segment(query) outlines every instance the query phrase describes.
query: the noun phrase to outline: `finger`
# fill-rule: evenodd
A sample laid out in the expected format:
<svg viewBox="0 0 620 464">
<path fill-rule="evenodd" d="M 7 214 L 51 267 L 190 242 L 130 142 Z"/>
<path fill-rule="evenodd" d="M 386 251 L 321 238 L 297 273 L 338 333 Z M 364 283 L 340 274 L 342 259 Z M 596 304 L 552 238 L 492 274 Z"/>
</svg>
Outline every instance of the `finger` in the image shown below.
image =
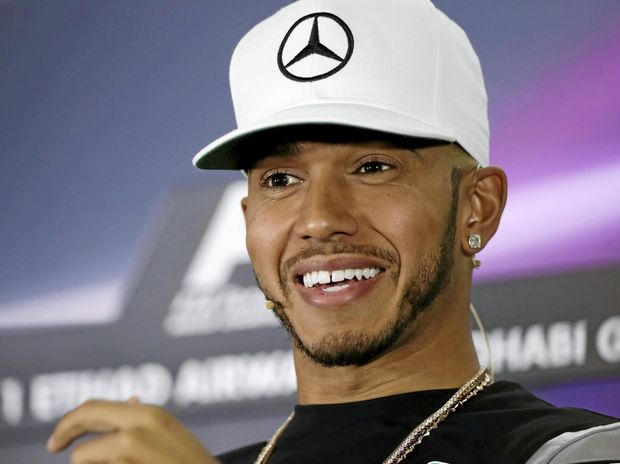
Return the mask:
<svg viewBox="0 0 620 464">
<path fill-rule="evenodd" d="M 133 440 L 131 435 L 115 432 L 87 440 L 77 444 L 71 453 L 71 464 L 91 464 L 112 463 L 117 464 L 128 463 L 157 462 L 157 456 L 145 453 L 137 440 Z M 136 461 L 136 455 L 142 457 Z"/>
<path fill-rule="evenodd" d="M 113 457 L 112 451 L 114 439 L 114 435 L 107 434 L 91 439 L 82 441 L 76 445 L 71 453 L 71 464 L 99 464 L 105 462 L 111 462 L 114 456 Z"/>
<path fill-rule="evenodd" d="M 48 451 L 53 452 L 61 451 L 69 446 L 74 440 L 87 433 L 92 432 L 112 432 L 117 430 L 121 425 L 130 426 L 135 422 L 134 413 L 132 412 L 133 406 L 125 403 L 114 402 L 99 400 L 90 400 L 71 411 L 62 418 L 56 426 L 48 441 L 47 445 Z"/>
<path fill-rule="evenodd" d="M 132 429 L 109 433 L 81 442 L 75 446 L 71 454 L 71 464 L 131 463 L 136 464 L 167 463 L 175 463 L 181 462 L 196 463 L 195 459 L 186 460 L 179 457 L 178 451 L 169 448 L 160 440 L 153 440 L 146 431 L 138 429 Z"/>
</svg>

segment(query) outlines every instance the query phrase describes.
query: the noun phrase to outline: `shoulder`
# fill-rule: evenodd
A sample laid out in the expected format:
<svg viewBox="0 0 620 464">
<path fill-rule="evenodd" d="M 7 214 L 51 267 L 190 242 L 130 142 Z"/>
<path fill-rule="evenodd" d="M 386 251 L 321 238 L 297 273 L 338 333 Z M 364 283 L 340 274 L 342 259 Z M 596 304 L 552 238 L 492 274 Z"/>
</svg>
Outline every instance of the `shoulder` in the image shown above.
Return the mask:
<svg viewBox="0 0 620 464">
<path fill-rule="evenodd" d="M 593 447 L 597 440 L 606 440 L 610 443 L 614 442 L 620 447 L 618 436 L 620 429 L 618 419 L 582 409 L 574 408 L 559 408 L 539 398 L 516 383 L 501 381 L 491 386 L 472 401 L 470 421 L 476 423 L 474 427 L 480 431 L 480 427 L 485 427 L 480 436 L 494 436 L 497 447 L 492 451 L 496 456 L 506 458 L 500 462 L 518 462 L 531 464 L 548 463 L 577 463 L 581 461 L 545 461 L 538 457 L 533 462 L 534 456 L 547 456 L 564 448 L 581 447 L 578 443 L 592 443 L 589 448 Z"/>
<path fill-rule="evenodd" d="M 563 408 L 557 407 L 539 398 L 515 382 L 500 381 L 492 385 L 480 395 L 476 409 L 493 414 L 500 412 L 503 418 L 514 426 L 525 425 L 529 427 L 533 425 L 543 428 L 567 427 L 573 431 L 618 422 L 618 419 L 588 410 L 577 408 Z"/>
<path fill-rule="evenodd" d="M 245 446 L 216 456 L 217 459 L 224 464 L 252 464 L 266 443 L 266 441 Z"/>
<path fill-rule="evenodd" d="M 577 408 L 559 408 L 537 397 L 517 383 L 505 381 L 500 381 L 490 386 L 474 399 L 475 403 L 474 410 L 483 414 L 495 415 L 501 413 L 502 421 L 513 428 L 522 425 L 530 426 L 535 425 L 541 428 L 570 427 L 572 431 L 579 430 L 599 425 L 604 425 L 617 422 L 618 419 L 594 412 Z"/>
<path fill-rule="evenodd" d="M 564 464 L 607 463 L 611 464 L 620 461 L 620 422 L 608 424 L 574 432 L 566 432 L 552 439 L 539 448 L 536 452 L 525 464 Z"/>
</svg>

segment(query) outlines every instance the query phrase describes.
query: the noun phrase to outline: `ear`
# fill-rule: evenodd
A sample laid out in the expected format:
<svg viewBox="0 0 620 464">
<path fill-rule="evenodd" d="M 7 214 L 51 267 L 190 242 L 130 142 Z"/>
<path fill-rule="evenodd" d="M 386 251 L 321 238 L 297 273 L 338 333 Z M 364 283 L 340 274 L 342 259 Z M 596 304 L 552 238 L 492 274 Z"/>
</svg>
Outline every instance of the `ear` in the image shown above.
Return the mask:
<svg viewBox="0 0 620 464">
<path fill-rule="evenodd" d="M 472 184 L 468 192 L 468 211 L 462 241 L 462 247 L 465 253 L 472 256 L 485 247 L 497 231 L 507 198 L 507 180 L 505 172 L 499 168 L 493 166 L 478 169 L 474 174 Z M 481 238 L 481 249 L 474 249 L 470 247 L 468 240 L 471 234 L 478 234 Z"/>
<path fill-rule="evenodd" d="M 243 197 L 240 203 L 243 215 L 247 222 L 246 211 L 247 213 L 247 205 L 248 199 L 247 197 Z"/>
</svg>

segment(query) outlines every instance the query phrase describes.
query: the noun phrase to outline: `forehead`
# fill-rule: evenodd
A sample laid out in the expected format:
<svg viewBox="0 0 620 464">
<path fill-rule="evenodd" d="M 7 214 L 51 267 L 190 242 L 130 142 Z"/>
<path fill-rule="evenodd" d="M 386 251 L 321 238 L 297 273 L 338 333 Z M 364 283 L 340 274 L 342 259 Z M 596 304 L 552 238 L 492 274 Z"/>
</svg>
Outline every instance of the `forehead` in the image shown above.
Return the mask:
<svg viewBox="0 0 620 464">
<path fill-rule="evenodd" d="M 302 153 L 306 145 L 315 142 L 337 145 L 362 144 L 376 147 L 397 148 L 413 150 L 440 145 L 447 145 L 447 142 L 425 139 L 407 137 L 375 131 L 347 127 L 314 125 L 311 126 L 287 127 L 265 133 L 258 134 L 239 147 L 237 155 L 244 170 L 250 170 L 257 162 L 266 157 L 275 156 L 288 156 Z"/>
<path fill-rule="evenodd" d="M 343 142 L 327 142 L 319 140 L 299 140 L 301 141 L 287 142 L 276 146 L 265 155 L 270 158 L 275 157 L 286 157 L 298 155 L 326 148 L 334 148 L 330 151 L 337 153 L 341 149 L 345 150 L 350 149 L 356 149 L 361 147 L 364 149 L 404 149 L 409 150 L 414 153 L 413 148 L 403 147 L 398 146 L 385 140 L 341 141 Z"/>
</svg>

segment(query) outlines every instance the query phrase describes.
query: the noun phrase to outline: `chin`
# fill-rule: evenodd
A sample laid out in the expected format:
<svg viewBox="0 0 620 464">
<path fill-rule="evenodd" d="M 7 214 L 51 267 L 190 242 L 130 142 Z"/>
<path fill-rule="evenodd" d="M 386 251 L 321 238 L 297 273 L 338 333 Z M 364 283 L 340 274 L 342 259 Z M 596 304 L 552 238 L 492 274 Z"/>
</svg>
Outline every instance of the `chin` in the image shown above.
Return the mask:
<svg viewBox="0 0 620 464">
<path fill-rule="evenodd" d="M 322 366 L 329 367 L 362 366 L 367 365 L 388 352 L 394 347 L 405 331 L 407 327 L 401 327 L 397 323 L 393 323 L 378 333 L 373 334 L 348 330 L 324 335 L 317 342 L 304 343 L 296 334 L 293 338 L 296 348 L 302 352 L 312 361 Z"/>
</svg>

